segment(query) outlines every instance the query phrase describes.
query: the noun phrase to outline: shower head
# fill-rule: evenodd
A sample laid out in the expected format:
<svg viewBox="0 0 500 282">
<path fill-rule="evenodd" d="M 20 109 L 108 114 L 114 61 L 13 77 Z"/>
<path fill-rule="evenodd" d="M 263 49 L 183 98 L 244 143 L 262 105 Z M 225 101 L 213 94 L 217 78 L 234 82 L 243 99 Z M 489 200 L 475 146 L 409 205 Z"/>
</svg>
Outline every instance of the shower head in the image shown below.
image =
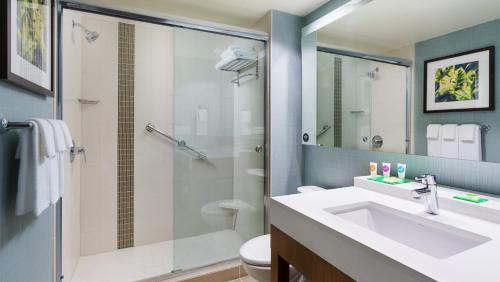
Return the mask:
<svg viewBox="0 0 500 282">
<path fill-rule="evenodd" d="M 91 43 L 99 38 L 100 34 L 98 32 L 87 29 L 86 27 L 79 23 L 73 20 L 72 25 L 73 28 L 78 27 L 82 28 L 85 34 L 85 38 L 89 44 L 90 43 Z"/>
<path fill-rule="evenodd" d="M 98 39 L 99 35 L 99 33 L 95 31 L 91 31 L 87 30 L 85 32 L 85 37 L 88 43 L 90 43 Z"/>
</svg>

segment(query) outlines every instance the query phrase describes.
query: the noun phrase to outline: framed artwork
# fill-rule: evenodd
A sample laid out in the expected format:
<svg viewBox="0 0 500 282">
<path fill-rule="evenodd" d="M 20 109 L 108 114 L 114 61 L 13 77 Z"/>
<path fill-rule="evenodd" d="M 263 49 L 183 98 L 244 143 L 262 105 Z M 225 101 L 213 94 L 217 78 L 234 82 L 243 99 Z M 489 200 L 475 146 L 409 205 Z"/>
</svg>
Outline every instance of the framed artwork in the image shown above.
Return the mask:
<svg viewBox="0 0 500 282">
<path fill-rule="evenodd" d="M 0 78 L 36 93 L 50 96 L 54 96 L 53 47 L 53 0 L 2 0 L 0 6 L 0 56 Z"/>
<path fill-rule="evenodd" d="M 494 110 L 494 99 L 495 87 L 494 80 L 495 48 L 492 46 L 484 48 L 447 56 L 430 60 L 424 61 L 424 113 L 447 112 L 474 111 L 490 111 Z"/>
</svg>

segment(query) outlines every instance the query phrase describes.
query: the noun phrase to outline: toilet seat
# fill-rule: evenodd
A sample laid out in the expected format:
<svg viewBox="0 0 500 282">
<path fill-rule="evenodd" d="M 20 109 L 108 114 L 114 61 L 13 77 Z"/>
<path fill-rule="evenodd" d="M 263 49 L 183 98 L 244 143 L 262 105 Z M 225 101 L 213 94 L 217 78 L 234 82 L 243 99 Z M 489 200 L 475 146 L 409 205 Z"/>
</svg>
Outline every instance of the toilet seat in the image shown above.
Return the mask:
<svg viewBox="0 0 500 282">
<path fill-rule="evenodd" d="M 262 267 L 271 267 L 271 251 L 270 242 L 271 238 L 269 233 L 252 239 L 243 244 L 240 250 L 240 254 L 241 260 L 245 263 L 253 266 Z"/>
</svg>

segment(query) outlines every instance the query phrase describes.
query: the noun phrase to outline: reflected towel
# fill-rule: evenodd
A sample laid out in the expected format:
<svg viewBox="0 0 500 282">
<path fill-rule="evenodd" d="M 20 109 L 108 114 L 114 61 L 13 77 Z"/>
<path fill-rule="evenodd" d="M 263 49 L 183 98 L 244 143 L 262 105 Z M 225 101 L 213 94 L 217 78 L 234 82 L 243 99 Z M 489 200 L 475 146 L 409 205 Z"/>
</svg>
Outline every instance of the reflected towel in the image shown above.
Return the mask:
<svg viewBox="0 0 500 282">
<path fill-rule="evenodd" d="M 474 142 L 475 140 L 476 132 L 479 128 L 480 129 L 479 125 L 473 124 L 464 124 L 459 127 L 459 135 L 460 141 L 470 142 Z"/>
<path fill-rule="evenodd" d="M 459 144 L 457 136 L 458 136 L 458 126 L 455 124 L 447 124 L 442 126 L 441 150 L 441 157 L 446 158 L 451 158 L 455 159 L 459 158 Z"/>
<path fill-rule="evenodd" d="M 429 124 L 427 127 L 427 131 L 426 135 L 427 139 L 439 139 L 439 135 L 441 127 L 441 125 L 439 124 Z"/>
<path fill-rule="evenodd" d="M 439 124 L 429 124 L 427 127 L 427 155 L 433 157 L 439 157 L 441 154 L 441 137 L 440 139 L 441 131 L 441 125 Z"/>
<path fill-rule="evenodd" d="M 442 139 L 445 140 L 452 141 L 456 139 L 457 133 L 457 124 L 446 124 L 442 126 Z"/>
<path fill-rule="evenodd" d="M 481 129 L 479 125 L 473 124 L 468 124 L 466 125 L 462 125 L 458 127 L 459 129 L 458 136 L 459 134 L 459 158 L 465 160 L 482 161 L 482 140 Z"/>
</svg>

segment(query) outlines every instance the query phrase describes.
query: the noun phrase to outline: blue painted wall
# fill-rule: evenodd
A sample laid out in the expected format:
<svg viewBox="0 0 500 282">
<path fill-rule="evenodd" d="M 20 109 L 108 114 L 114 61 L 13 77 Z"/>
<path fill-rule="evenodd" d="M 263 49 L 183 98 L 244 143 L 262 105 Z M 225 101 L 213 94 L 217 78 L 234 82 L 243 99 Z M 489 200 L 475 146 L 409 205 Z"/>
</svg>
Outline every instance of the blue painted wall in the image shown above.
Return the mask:
<svg viewBox="0 0 500 282">
<path fill-rule="evenodd" d="M 500 162 L 500 151 L 498 148 L 498 142 L 500 138 L 500 92 L 500 54 L 498 54 L 500 43 L 500 20 L 496 20 L 491 22 L 486 23 L 451 33 L 415 44 L 415 129 L 416 135 L 421 137 L 415 140 L 415 152 L 419 155 L 426 155 L 427 151 L 427 146 L 425 136 L 426 126 L 431 123 L 489 123 L 492 127 L 488 134 L 484 135 L 484 155 L 486 161 Z M 424 61 L 444 56 L 480 48 L 488 46 L 495 46 L 497 52 L 495 60 L 495 67 L 496 69 L 495 80 L 496 99 L 495 104 L 497 110 L 492 112 L 471 112 L 449 113 L 423 113 L 424 73 Z"/>
<path fill-rule="evenodd" d="M 52 249 L 53 245 L 52 236 L 52 214 L 49 208 L 38 217 L 27 215 L 19 217 L 14 215 L 14 208 L 17 186 L 17 169 L 18 163 L 14 160 L 14 156 L 18 140 L 18 136 L 16 130 L 0 135 L 0 282 L 48 282 L 52 280 Z M 51 118 L 53 114 L 53 99 L 32 94 L 4 82 L 0 80 L 0 115 L 14 121 L 22 121 L 32 117 L 44 117 Z"/>
<path fill-rule="evenodd" d="M 271 150 L 271 195 L 275 196 L 293 193 L 302 182 L 302 168 L 301 119 L 301 38 L 302 18 L 297 16 L 273 10 L 271 14 L 270 64 L 270 104 L 271 132 L 270 136 Z"/>
</svg>

